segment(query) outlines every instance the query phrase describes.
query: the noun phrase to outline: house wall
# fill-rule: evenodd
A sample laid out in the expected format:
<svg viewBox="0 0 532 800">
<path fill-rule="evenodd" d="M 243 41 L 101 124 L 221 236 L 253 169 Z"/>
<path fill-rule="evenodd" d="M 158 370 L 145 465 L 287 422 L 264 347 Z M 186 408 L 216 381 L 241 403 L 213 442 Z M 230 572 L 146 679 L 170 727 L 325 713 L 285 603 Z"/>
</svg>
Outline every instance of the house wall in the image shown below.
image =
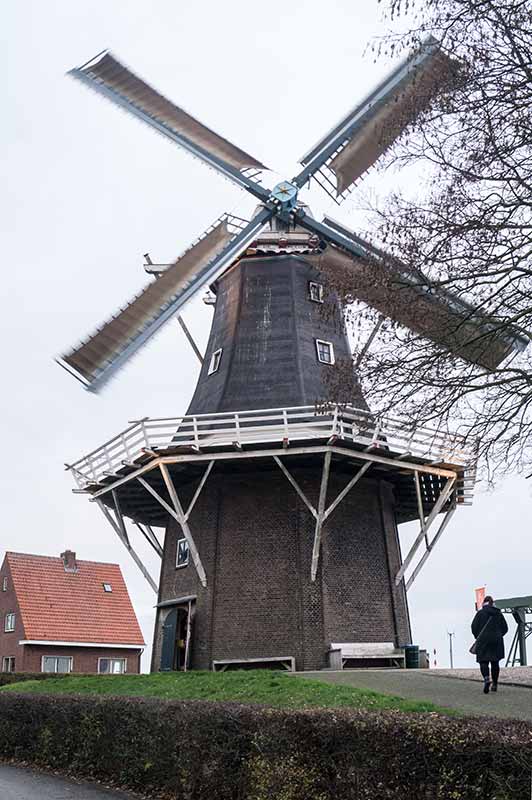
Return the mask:
<svg viewBox="0 0 532 800">
<path fill-rule="evenodd" d="M 384 480 L 363 479 L 346 497 L 324 525 L 318 575 L 314 584 L 310 576 L 315 521 L 280 470 L 261 471 L 248 465 L 240 474 L 223 473 L 224 467 L 215 467 L 190 517 L 190 526 L 207 574 L 207 588 L 201 586 L 191 560 L 187 567 L 175 569 L 176 541 L 181 534 L 176 522 L 168 522 L 161 574 L 159 602 L 196 594 L 191 666 L 195 668 L 211 669 L 213 660 L 285 656 L 295 656 L 297 670 L 319 669 L 327 665 L 327 651 L 331 642 L 394 642 L 401 645 L 410 641 L 408 610 L 403 586 L 395 587 L 394 578 L 401 560 L 394 515 L 393 487 Z M 313 504 L 317 502 L 321 477 L 321 460 L 312 466 L 289 469 Z M 159 608 L 155 630 L 152 670 L 159 670 L 164 622 L 172 607 Z M 329 485 L 328 504 L 337 496 L 353 474 L 333 464 Z"/>
<path fill-rule="evenodd" d="M 15 656 L 15 670 L 22 670 L 24 648 L 17 643 L 24 638 L 24 629 L 19 607 L 14 589 L 8 562 L 5 558 L 0 570 L 0 669 L 2 671 L 3 657 Z M 6 614 L 14 612 L 16 616 L 15 623 L 15 630 L 11 632 L 4 632 Z M 7 579 L 7 591 L 2 591 L 5 576 Z"/>
<path fill-rule="evenodd" d="M 32 645 L 24 645 L 24 657 L 22 670 L 28 672 L 42 672 L 42 657 L 46 655 L 73 657 L 72 673 L 98 673 L 98 658 L 127 658 L 126 670 L 127 674 L 138 674 L 140 670 L 140 649 L 127 650 L 123 649 L 80 647 L 67 647 Z"/>
</svg>

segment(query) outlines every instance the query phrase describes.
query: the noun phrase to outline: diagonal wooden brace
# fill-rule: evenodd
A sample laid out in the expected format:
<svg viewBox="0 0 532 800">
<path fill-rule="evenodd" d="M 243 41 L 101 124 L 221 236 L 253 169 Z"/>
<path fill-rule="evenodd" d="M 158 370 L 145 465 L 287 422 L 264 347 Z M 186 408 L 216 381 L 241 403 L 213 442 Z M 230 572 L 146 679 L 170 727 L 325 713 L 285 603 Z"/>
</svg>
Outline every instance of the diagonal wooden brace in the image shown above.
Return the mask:
<svg viewBox="0 0 532 800">
<path fill-rule="evenodd" d="M 324 518 L 325 506 L 332 453 L 329 449 L 325 455 L 324 460 L 320 490 L 317 513 L 311 568 L 311 579 L 313 582 L 316 580 L 321 542 L 321 535 Z"/>
<path fill-rule="evenodd" d="M 328 450 L 325 455 L 318 509 L 312 505 L 296 481 L 279 458 L 274 455 L 274 460 L 316 520 L 315 535 L 311 573 L 311 578 L 314 582 L 316 577 L 321 537 L 321 532 L 323 524 L 348 493 L 363 476 L 371 466 L 371 461 L 366 461 L 326 510 L 325 505 L 332 451 Z"/>
<path fill-rule="evenodd" d="M 433 549 L 436 543 L 446 528 L 457 507 L 455 502 L 445 515 L 435 536 L 428 546 L 425 552 L 406 583 L 406 591 L 408 591 L 417 576 L 421 570 Z"/>
<path fill-rule="evenodd" d="M 422 541 L 426 536 L 428 531 L 437 515 L 441 510 L 449 498 L 455 486 L 456 480 L 456 475 L 447 479 L 446 483 L 439 496 L 432 510 L 424 523 L 422 521 L 420 532 L 411 547 L 409 552 L 397 574 L 395 580 L 396 585 L 399 585 L 408 567 L 419 547 Z"/>
<path fill-rule="evenodd" d="M 426 545 L 428 548 L 428 536 L 425 527 L 425 516 L 422 499 L 421 489 L 418 471 L 414 471 L 413 477 L 414 479 L 419 517 L 420 521 L 421 528 L 425 534 L 425 539 Z"/>
<path fill-rule="evenodd" d="M 274 460 L 278 465 L 282 471 L 301 499 L 315 518 L 317 518 L 317 512 L 304 493 L 296 481 L 279 458 L 277 456 L 273 456 Z"/>
<path fill-rule="evenodd" d="M 324 522 L 335 509 L 348 493 L 363 476 L 370 467 L 372 462 L 365 462 L 355 475 L 349 482 L 325 511 L 323 517 Z"/>
<path fill-rule="evenodd" d="M 96 500 L 97 504 L 100 509 L 122 542 L 137 565 L 144 577 L 150 585 L 154 592 L 158 594 L 158 587 L 138 555 L 132 547 L 126 534 L 124 536 L 125 526 L 122 518 L 117 515 L 117 520 L 114 519 L 108 508 L 104 505 L 102 501 Z M 116 521 L 120 518 L 121 522 Z"/>
<path fill-rule="evenodd" d="M 163 555 L 163 550 L 152 528 L 148 524 L 144 525 L 134 520 L 134 524 L 142 534 L 157 554 L 161 559 Z"/>
<path fill-rule="evenodd" d="M 186 539 L 189 547 L 189 551 L 200 581 L 205 588 L 207 584 L 206 573 L 202 563 L 183 509 L 171 477 L 165 464 L 160 464 L 159 467 L 164 481 L 174 507 L 170 506 L 146 480 L 139 476 L 136 478 L 144 487 L 165 509 L 179 524 Z"/>
</svg>

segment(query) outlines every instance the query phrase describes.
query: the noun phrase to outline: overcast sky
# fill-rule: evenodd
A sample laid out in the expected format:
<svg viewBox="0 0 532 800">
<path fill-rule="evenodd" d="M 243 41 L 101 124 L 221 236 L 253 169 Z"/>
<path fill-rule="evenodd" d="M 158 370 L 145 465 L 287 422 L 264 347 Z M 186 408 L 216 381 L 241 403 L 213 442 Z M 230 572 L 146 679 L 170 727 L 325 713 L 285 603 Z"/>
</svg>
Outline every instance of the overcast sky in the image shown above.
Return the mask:
<svg viewBox="0 0 532 800">
<path fill-rule="evenodd" d="M 149 250 L 154 261 L 170 261 L 225 210 L 249 216 L 255 201 L 168 142 L 64 74 L 106 47 L 157 89 L 287 178 L 296 173 L 296 160 L 389 70 L 390 65 L 363 54 L 370 38 L 385 31 L 376 0 L 344 0 L 254 3 L 250 2 L 101 0 L 81 3 L 70 0 L 4 0 L 0 12 L 2 68 L 1 230 L 3 259 L 1 325 L 2 515 L 0 558 L 5 550 L 57 555 L 68 546 L 85 559 L 113 561 L 121 564 L 147 643 L 151 643 L 155 596 L 94 504 L 71 493 L 72 481 L 62 466 L 98 446 L 139 416 L 175 416 L 185 412 L 198 374 L 198 363 L 173 320 L 98 397 L 88 393 L 52 360 L 132 296 L 145 282 L 141 255 Z M 437 652 L 438 664 L 448 665 L 447 630 L 455 631 L 455 665 L 468 665 L 474 587 L 485 585 L 496 596 L 532 594 L 529 484 L 515 477 L 491 494 L 479 492 L 472 508 L 459 510 L 409 594 L 415 642 Z M 196 299 L 183 312 L 201 347 L 206 343 L 213 310 Z M 356 193 L 334 216 L 354 229 L 361 222 Z M 329 207 L 316 188 L 308 197 L 316 215 Z M 155 576 L 159 566 L 140 540 L 137 546 Z M 411 526 L 402 534 L 405 546 L 414 534 Z"/>
</svg>

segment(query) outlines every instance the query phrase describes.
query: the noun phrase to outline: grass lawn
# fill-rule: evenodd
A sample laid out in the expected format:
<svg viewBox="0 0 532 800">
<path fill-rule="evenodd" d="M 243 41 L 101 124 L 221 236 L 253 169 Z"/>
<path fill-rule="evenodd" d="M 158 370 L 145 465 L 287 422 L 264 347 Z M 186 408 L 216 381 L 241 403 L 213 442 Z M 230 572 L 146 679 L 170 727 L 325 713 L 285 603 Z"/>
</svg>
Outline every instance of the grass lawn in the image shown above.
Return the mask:
<svg viewBox="0 0 532 800">
<path fill-rule="evenodd" d="M 334 685 L 311 679 L 301 679 L 270 670 L 243 670 L 220 673 L 195 671 L 186 673 L 168 673 L 147 675 L 91 676 L 73 676 L 15 683 L 0 688 L 0 692 L 9 692 L 69 694 L 75 693 L 88 694 L 151 697 L 164 699 L 230 701 L 246 703 L 257 703 L 286 708 L 335 707 L 363 708 L 377 710 L 393 709 L 411 712 L 437 712 L 455 715 L 456 712 L 438 707 L 428 702 L 407 700 L 389 695 L 383 695 L 370 690 Z"/>
</svg>

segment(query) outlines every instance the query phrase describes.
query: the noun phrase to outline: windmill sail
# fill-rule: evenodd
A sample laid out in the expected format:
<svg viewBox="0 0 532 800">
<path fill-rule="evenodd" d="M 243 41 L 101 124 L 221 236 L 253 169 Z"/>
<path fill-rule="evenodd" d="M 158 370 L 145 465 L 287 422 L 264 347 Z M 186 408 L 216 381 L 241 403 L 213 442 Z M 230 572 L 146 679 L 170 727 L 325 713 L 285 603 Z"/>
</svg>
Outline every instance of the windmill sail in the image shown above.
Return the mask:
<svg viewBox="0 0 532 800">
<path fill-rule="evenodd" d="M 138 351 L 164 323 L 184 305 L 190 297 L 240 254 L 263 228 L 271 212 L 264 209 L 236 234 L 229 227 L 231 218 L 222 219 L 209 232 L 178 259 L 155 282 L 151 283 L 115 316 L 110 319 L 95 333 L 80 345 L 58 359 L 59 363 L 80 380 L 92 391 L 97 391 L 125 361 Z"/>
<path fill-rule="evenodd" d="M 465 360 L 488 370 L 496 369 L 503 360 L 514 351 L 525 349 L 529 340 L 519 331 L 479 311 L 456 295 L 442 288 L 430 287 L 422 275 L 391 259 L 368 243 L 326 216 L 324 222 L 331 230 L 340 234 L 344 240 L 350 238 L 354 245 L 352 254 L 331 242 L 323 254 L 304 257 L 325 271 L 333 271 L 338 281 L 353 286 L 357 297 L 381 313 Z M 323 238 L 323 225 L 319 232 Z"/>
<path fill-rule="evenodd" d="M 332 172 L 336 180 L 337 197 L 346 192 L 365 171 L 381 157 L 419 113 L 428 107 L 442 82 L 443 77 L 452 73 L 455 68 L 454 62 L 441 51 L 438 41 L 430 38 L 415 56 L 411 56 L 396 68 L 363 102 L 359 104 L 345 117 L 300 160 L 305 167 L 293 182 L 300 187 L 324 168 Z"/>
<path fill-rule="evenodd" d="M 71 76 L 85 83 L 143 121 L 240 185 L 250 188 L 249 184 L 254 182 L 244 174 L 247 169 L 262 170 L 266 168 L 261 162 L 216 133 L 167 99 L 124 66 L 109 53 L 105 52 L 84 65 L 69 72 Z M 265 191 L 258 187 L 261 196 Z"/>
</svg>

